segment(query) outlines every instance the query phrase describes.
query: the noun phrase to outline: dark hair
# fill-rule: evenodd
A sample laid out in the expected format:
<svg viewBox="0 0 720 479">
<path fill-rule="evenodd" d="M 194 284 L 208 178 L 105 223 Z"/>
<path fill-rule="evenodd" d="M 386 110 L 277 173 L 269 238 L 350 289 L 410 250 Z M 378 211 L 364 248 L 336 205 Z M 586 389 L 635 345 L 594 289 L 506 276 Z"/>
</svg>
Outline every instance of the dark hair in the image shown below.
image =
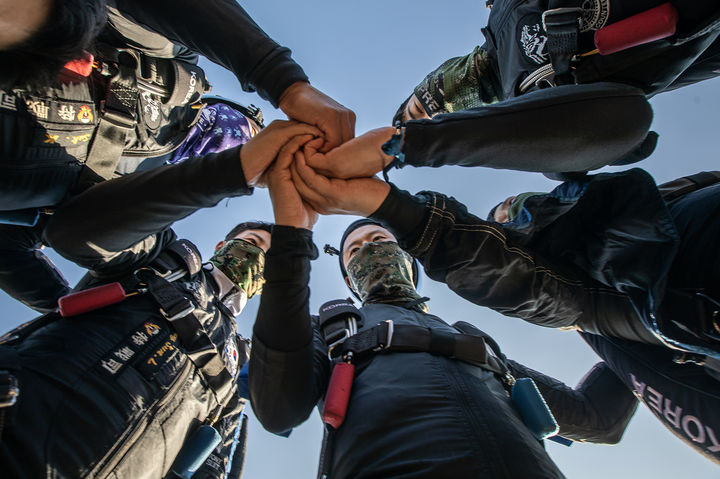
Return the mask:
<svg viewBox="0 0 720 479">
<path fill-rule="evenodd" d="M 58 75 L 69 61 L 82 57 L 83 51 L 88 49 L 106 23 L 107 11 L 105 0 L 53 0 L 52 8 L 44 25 L 30 38 L 22 43 L 0 52 L 0 64 L 4 66 L 0 71 L 0 89 L 26 88 L 34 90 L 55 84 Z"/>
<path fill-rule="evenodd" d="M 248 230 L 257 229 L 264 230 L 272 234 L 272 223 L 261 221 L 250 221 L 246 222 L 240 223 L 230 230 L 227 234 L 224 240 L 229 241 L 242 232 Z"/>
<path fill-rule="evenodd" d="M 392 125 L 395 126 L 399 123 L 404 123 L 403 119 L 405 111 L 406 108 L 409 101 L 412 96 L 412 93 L 400 106 L 397 111 L 393 117 L 392 121 Z"/>
</svg>

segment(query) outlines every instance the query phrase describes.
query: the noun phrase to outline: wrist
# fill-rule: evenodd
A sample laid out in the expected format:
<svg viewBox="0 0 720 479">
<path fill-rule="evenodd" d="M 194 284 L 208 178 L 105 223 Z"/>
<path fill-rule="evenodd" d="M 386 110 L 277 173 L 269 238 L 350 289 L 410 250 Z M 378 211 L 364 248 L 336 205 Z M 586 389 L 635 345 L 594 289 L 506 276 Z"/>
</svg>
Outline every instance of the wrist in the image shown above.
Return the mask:
<svg viewBox="0 0 720 479">
<path fill-rule="evenodd" d="M 390 184 L 379 180 L 373 182 L 373 186 L 367 190 L 367 193 L 364 197 L 366 201 L 359 205 L 359 210 L 354 213 L 359 216 L 368 217 L 372 215 L 384 202 L 391 190 Z"/>
<path fill-rule="evenodd" d="M 404 162 L 405 156 L 402 152 L 402 149 L 404 145 L 404 140 L 405 126 L 399 126 L 395 127 L 386 127 L 391 132 L 388 140 L 382 144 L 381 149 L 386 158 L 385 165 L 386 167 L 390 167 L 394 166 L 400 168 Z"/>
<path fill-rule="evenodd" d="M 239 156 L 240 165 L 248 187 L 255 187 L 264 173 L 264 170 L 260 169 L 258 165 L 254 164 L 251 158 L 248 157 L 247 149 L 241 145 L 238 156 Z"/>
<path fill-rule="evenodd" d="M 293 98 L 302 91 L 310 87 L 310 83 L 306 81 L 298 81 L 291 84 L 282 94 L 278 102 L 278 106 L 281 110 L 287 114 L 286 108 L 290 108 Z"/>
</svg>

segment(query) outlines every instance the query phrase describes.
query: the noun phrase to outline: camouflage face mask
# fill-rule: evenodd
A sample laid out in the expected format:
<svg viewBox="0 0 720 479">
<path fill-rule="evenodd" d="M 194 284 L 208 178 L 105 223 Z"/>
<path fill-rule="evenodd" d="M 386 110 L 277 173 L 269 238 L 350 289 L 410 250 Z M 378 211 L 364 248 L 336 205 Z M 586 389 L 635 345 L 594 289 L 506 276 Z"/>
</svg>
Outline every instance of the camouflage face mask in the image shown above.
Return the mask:
<svg viewBox="0 0 720 479">
<path fill-rule="evenodd" d="M 412 270 L 413 258 L 399 247 L 396 242 L 371 242 L 363 245 L 347 265 L 347 272 L 352 289 L 357 293 L 363 303 L 407 303 L 421 298 L 417 292 L 413 283 Z"/>
<path fill-rule="evenodd" d="M 432 72 L 414 89 L 414 93 L 430 117 L 440 113 L 446 113 L 455 112 L 477 107 L 498 101 L 496 93 L 497 87 L 493 82 L 494 76 L 485 72 L 488 70 L 489 58 L 486 51 L 476 47 L 473 52 L 468 55 L 449 59 Z"/>
<path fill-rule="evenodd" d="M 263 275 L 265 255 L 262 249 L 246 241 L 238 239 L 226 241 L 215 253 L 209 261 L 219 269 L 235 284 L 244 291 L 248 299 L 261 292 L 265 280 Z"/>
</svg>

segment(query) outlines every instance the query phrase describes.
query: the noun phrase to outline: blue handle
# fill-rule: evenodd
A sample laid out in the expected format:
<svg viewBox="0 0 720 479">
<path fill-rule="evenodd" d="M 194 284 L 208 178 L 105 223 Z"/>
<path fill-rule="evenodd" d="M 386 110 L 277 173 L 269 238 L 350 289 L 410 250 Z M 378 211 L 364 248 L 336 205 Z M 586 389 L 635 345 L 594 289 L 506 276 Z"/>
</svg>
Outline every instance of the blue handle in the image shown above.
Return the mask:
<svg viewBox="0 0 720 479">
<path fill-rule="evenodd" d="M 215 429 L 207 425 L 203 425 L 198 429 L 183 447 L 176 458 L 171 468 L 171 472 L 181 479 L 191 479 L 192 476 L 204 462 L 214 449 L 221 441 L 221 436 Z"/>
</svg>

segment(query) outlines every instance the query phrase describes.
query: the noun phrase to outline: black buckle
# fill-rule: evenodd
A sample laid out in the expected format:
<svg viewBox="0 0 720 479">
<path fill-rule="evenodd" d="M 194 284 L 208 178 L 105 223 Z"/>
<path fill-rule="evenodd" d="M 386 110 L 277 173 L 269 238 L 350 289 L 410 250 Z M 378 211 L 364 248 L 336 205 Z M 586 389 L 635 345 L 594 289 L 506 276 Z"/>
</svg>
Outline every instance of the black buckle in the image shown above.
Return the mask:
<svg viewBox="0 0 720 479">
<path fill-rule="evenodd" d="M 0 408 L 9 407 L 15 404 L 20 393 L 18 382 L 15 376 L 6 371 L 0 371 Z"/>
<path fill-rule="evenodd" d="M 183 297 L 184 301 L 179 303 L 170 310 L 170 312 L 166 312 L 163 308 L 159 308 L 160 313 L 169 321 L 171 322 L 186 316 L 193 312 L 195 308 L 194 304 L 189 300 Z"/>
<path fill-rule="evenodd" d="M 125 112 L 111 108 L 108 108 L 104 101 L 101 105 L 101 115 L 102 119 L 119 128 L 127 129 L 129 130 L 135 128 L 136 124 L 135 112 Z"/>
<path fill-rule="evenodd" d="M 558 8 L 544 11 L 542 15 L 542 21 L 543 27 L 546 33 L 550 34 L 550 29 L 554 29 L 556 27 L 573 26 L 577 25 L 578 29 L 582 29 L 582 8 L 576 7 L 569 7 L 567 8 Z"/>
</svg>

